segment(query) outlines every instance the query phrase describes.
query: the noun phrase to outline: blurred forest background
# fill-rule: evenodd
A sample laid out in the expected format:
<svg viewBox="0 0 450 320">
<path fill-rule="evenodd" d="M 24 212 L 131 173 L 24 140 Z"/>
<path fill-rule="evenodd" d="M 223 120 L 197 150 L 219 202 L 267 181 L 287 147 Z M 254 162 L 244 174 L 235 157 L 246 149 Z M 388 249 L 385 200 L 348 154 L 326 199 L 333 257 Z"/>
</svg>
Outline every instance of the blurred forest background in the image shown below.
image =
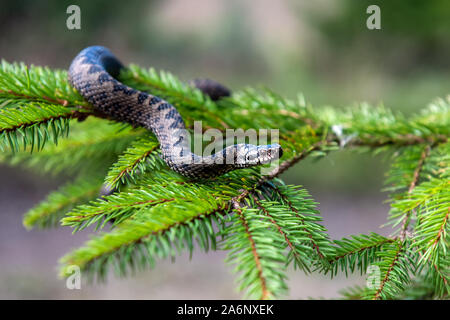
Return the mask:
<svg viewBox="0 0 450 320">
<path fill-rule="evenodd" d="M 16 0 L 0 2 L 0 57 L 10 62 L 15 61 L 66 69 L 75 55 L 84 47 L 95 44 L 107 46 L 126 64 L 133 62 L 145 66 L 169 71 L 185 80 L 197 77 L 209 77 L 225 84 L 235 90 L 248 86 L 264 86 L 293 99 L 300 91 L 313 106 L 330 105 L 343 108 L 364 101 L 374 104 L 383 104 L 394 110 L 408 114 L 418 111 L 435 98 L 449 94 L 450 82 L 450 0 L 408 1 L 324 0 L 240 0 L 90 1 L 60 0 L 34 1 Z M 163 261 L 154 269 L 126 279 L 111 278 L 106 284 L 83 286 L 81 290 L 67 290 L 64 281 L 56 277 L 57 258 L 87 240 L 89 231 L 71 236 L 71 229 L 25 231 L 21 221 L 25 212 L 61 184 L 62 180 L 34 174 L 28 170 L 0 165 L 0 298 L 12 299 L 21 298 L 107 299 L 112 298 L 191 299 L 239 298 L 232 281 L 231 267 L 223 264 L 224 252 L 203 253 L 196 251 L 191 262 L 187 256 L 182 256 L 174 263 Z M 387 235 L 390 228 L 378 229 L 384 223 L 389 206 L 383 202 L 387 197 L 382 192 L 384 173 L 390 164 L 381 157 L 376 158 L 347 151 L 335 153 L 319 162 L 304 161 L 284 175 L 285 182 L 304 185 L 319 203 L 325 224 L 333 238 L 374 231 Z M 322 276 L 308 276 L 292 270 L 290 274 L 290 298 L 337 297 L 339 289 L 350 284 L 363 284 L 365 279 L 356 275 L 347 279 L 342 276 L 332 280 Z M 81 7 L 81 30 L 67 30 L 66 25 L 66 9 L 72 3 Z M 381 30 L 367 30 L 367 6 L 377 4 L 381 9 Z"/>
</svg>

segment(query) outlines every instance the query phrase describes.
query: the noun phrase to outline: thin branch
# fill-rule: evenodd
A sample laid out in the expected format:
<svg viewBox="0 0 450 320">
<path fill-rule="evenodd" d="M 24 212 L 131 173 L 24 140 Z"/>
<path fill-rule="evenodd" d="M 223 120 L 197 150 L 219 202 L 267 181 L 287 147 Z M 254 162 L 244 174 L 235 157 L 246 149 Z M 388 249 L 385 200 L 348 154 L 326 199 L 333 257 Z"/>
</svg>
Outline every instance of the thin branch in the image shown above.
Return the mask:
<svg viewBox="0 0 450 320">
<path fill-rule="evenodd" d="M 303 224 L 305 224 L 304 220 L 300 215 L 299 217 L 298 211 L 292 204 L 287 197 L 283 194 L 281 192 L 278 188 L 274 188 L 277 193 L 282 197 L 284 201 L 286 201 L 290 209 L 291 210 L 296 213 L 296 216 L 301 220 Z M 305 230 L 308 234 L 309 239 L 310 238 L 312 246 L 316 251 L 320 258 L 323 259 L 325 258 L 324 254 L 322 253 L 318 245 L 314 240 L 310 231 L 306 228 Z"/>
<path fill-rule="evenodd" d="M 247 222 L 242 212 L 239 202 L 235 201 L 233 201 L 233 206 L 235 210 L 236 210 L 249 238 L 250 244 L 251 242 L 251 247 L 255 262 L 257 270 L 258 270 L 258 276 L 261 283 L 262 293 L 261 299 L 264 300 L 268 299 L 270 294 L 267 288 L 266 281 L 264 277 L 259 255 L 258 254 L 256 249 L 256 245 L 251 233 Z"/>
<path fill-rule="evenodd" d="M 448 210 L 446 215 L 444 219 L 437 235 L 434 242 L 433 242 L 432 246 L 435 247 L 441 238 L 445 228 L 446 223 L 447 224 L 450 212 L 450 207 L 448 207 Z"/>
<path fill-rule="evenodd" d="M 361 253 L 362 251 L 367 250 L 378 247 L 384 244 L 389 243 L 396 241 L 396 238 L 386 238 L 388 239 L 384 239 L 384 240 L 372 245 L 363 247 L 358 249 L 359 250 L 354 250 L 346 252 L 346 253 L 339 256 L 336 256 L 330 260 L 329 259 L 329 263 L 333 263 L 340 259 L 341 259 L 349 255 L 357 253 Z"/>
<path fill-rule="evenodd" d="M 292 251 L 295 256 L 299 259 L 300 257 L 296 250 L 295 251 L 295 247 L 289 239 L 288 236 L 277 223 L 272 216 L 261 203 L 258 199 L 253 193 L 252 196 L 254 200 L 257 205 L 264 213 L 266 215 L 270 218 L 271 223 L 274 224 L 277 229 L 284 238 L 289 247 Z"/>
<path fill-rule="evenodd" d="M 31 100 L 37 101 L 44 100 L 51 103 L 55 104 L 59 104 L 64 106 L 68 106 L 69 105 L 69 101 L 68 100 L 60 99 L 54 99 L 44 96 L 40 96 L 39 98 L 31 96 L 26 95 L 21 93 L 17 93 L 11 90 L 6 91 L 2 90 L 0 90 L 0 94 L 4 93 L 5 94 L 10 94 L 15 96 L 18 97 L 26 99 Z"/>
<path fill-rule="evenodd" d="M 408 194 L 411 194 L 417 184 L 426 159 L 430 153 L 431 149 L 430 145 L 427 145 L 423 151 L 420 158 L 416 168 L 413 174 L 413 178 L 409 186 L 408 190 Z M 404 240 L 407 234 L 407 230 L 409 223 L 410 217 L 413 212 L 413 210 L 411 210 L 406 213 L 402 223 L 400 238 L 402 240 Z"/>
<path fill-rule="evenodd" d="M 104 252 L 100 255 L 112 254 L 120 248 L 134 244 L 140 244 L 145 242 L 149 238 L 153 236 L 161 235 L 161 236 L 173 229 L 180 226 L 190 226 L 191 222 L 202 219 L 206 216 L 213 214 L 217 214 L 226 215 L 226 211 L 228 210 L 228 206 L 224 206 L 224 208 L 218 210 L 214 210 L 197 216 L 192 217 L 192 218 L 185 221 L 178 221 L 171 224 L 167 225 L 164 229 L 155 231 L 148 233 L 137 239 L 130 240 L 129 242 L 120 244 L 120 247 L 112 247 L 106 252 Z M 87 262 L 84 267 L 93 263 L 100 256 L 96 256 Z M 72 264 L 76 264 L 73 260 L 69 260 L 64 264 L 68 265 Z"/>
<path fill-rule="evenodd" d="M 446 286 L 448 285 L 448 281 L 449 281 L 447 277 L 444 275 L 442 270 L 435 264 L 433 264 L 432 267 L 434 267 L 435 270 L 439 277 L 444 283 L 445 287 Z"/>
<path fill-rule="evenodd" d="M 76 111 L 72 111 L 69 113 L 64 115 L 52 116 L 45 118 L 44 118 L 39 121 L 30 123 L 26 123 L 7 128 L 0 130 L 0 133 L 7 132 L 11 132 L 15 131 L 19 129 L 26 128 L 33 126 L 40 123 L 40 124 L 48 122 L 53 120 L 77 118 L 79 113 Z"/>
<path fill-rule="evenodd" d="M 423 144 L 427 144 L 431 146 L 434 146 L 438 144 L 445 143 L 448 141 L 448 136 L 441 134 L 436 135 L 432 137 L 424 137 L 411 134 L 406 134 L 404 135 L 399 135 L 394 138 L 387 139 L 378 141 L 377 140 L 371 141 L 365 141 L 361 139 L 357 139 L 350 141 L 348 145 L 357 146 L 367 146 L 375 148 L 391 145 L 406 146 Z"/>
<path fill-rule="evenodd" d="M 147 157 L 154 151 L 157 149 L 158 145 L 151 148 L 144 153 L 136 159 L 133 162 L 130 166 L 128 166 L 119 173 L 114 179 L 111 184 L 112 185 L 113 185 L 119 181 L 124 176 L 128 174 L 135 169 L 135 166 L 141 161 Z"/>
<path fill-rule="evenodd" d="M 163 198 L 159 198 L 161 199 L 135 202 L 130 204 L 123 204 L 111 205 L 112 208 L 116 208 L 131 207 L 147 204 L 161 204 L 174 201 L 178 199 L 172 198 L 165 199 Z M 88 213 L 90 214 L 78 215 L 71 215 L 68 217 L 72 220 L 77 221 L 85 220 L 87 216 L 88 217 L 92 217 L 100 215 L 105 214 L 105 210 L 97 210 L 99 211 L 95 211 Z"/>
<path fill-rule="evenodd" d="M 428 261 L 430 264 L 435 270 L 439 277 L 444 283 L 446 285 L 448 284 L 448 280 L 446 276 L 443 273 L 437 264 L 435 264 L 430 261 Z M 420 257 L 420 259 L 422 259 L 424 254 L 424 250 L 419 250 L 418 253 Z M 412 239 L 413 243 L 416 242 L 415 239 Z M 446 218 L 447 220 L 448 215 L 448 213 Z M 450 207 L 449 210 L 450 212 Z"/>
<path fill-rule="evenodd" d="M 386 283 L 389 279 L 389 277 L 397 262 L 399 258 L 399 256 L 402 250 L 402 243 L 399 243 L 398 246 L 398 250 L 396 254 L 394 259 L 388 269 L 385 276 L 382 281 L 380 285 L 380 286 L 376 292 L 374 297 L 373 300 L 378 300 L 383 289 Z"/>
</svg>

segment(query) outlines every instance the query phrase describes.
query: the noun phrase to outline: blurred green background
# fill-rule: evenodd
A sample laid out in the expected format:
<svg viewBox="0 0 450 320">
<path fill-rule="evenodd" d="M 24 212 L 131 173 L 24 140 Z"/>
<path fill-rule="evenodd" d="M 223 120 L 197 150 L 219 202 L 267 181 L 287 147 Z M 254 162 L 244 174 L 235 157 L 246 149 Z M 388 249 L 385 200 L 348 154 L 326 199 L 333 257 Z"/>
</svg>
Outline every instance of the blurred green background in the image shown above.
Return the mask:
<svg viewBox="0 0 450 320">
<path fill-rule="evenodd" d="M 314 1 L 302 0 L 246 0 L 86 1 L 46 1 L 18 0 L 0 2 L 0 59 L 66 69 L 75 55 L 84 47 L 94 44 L 108 46 L 125 64 L 132 63 L 169 71 L 185 80 L 197 77 L 209 77 L 225 84 L 235 90 L 248 86 L 264 86 L 293 99 L 300 91 L 313 106 L 331 105 L 342 108 L 363 101 L 384 105 L 407 114 L 418 111 L 436 97 L 448 95 L 450 86 L 450 0 L 409 1 L 323 0 Z M 127 280 L 112 279 L 107 285 L 87 287 L 77 292 L 65 289 L 63 280 L 56 279 L 55 265 L 59 256 L 86 240 L 86 234 L 71 236 L 69 230 L 34 231 L 26 233 L 21 224 L 21 215 L 62 182 L 15 168 L 0 166 L 0 211 L 4 220 L 0 227 L 0 298 L 239 298 L 231 281 L 230 268 L 222 265 L 223 253 L 196 254 L 191 262 L 184 256 L 175 264 L 164 262 L 154 270 Z M 371 231 L 389 234 L 389 228 L 379 229 L 389 208 L 383 201 L 386 197 L 380 191 L 389 162 L 347 151 L 335 153 L 319 162 L 304 161 L 284 175 L 285 182 L 305 185 L 319 203 L 326 225 L 333 238 Z M 309 277 L 291 272 L 291 298 L 334 297 L 339 288 L 349 283 L 364 283 L 362 278 L 330 280 L 324 277 Z M 66 9 L 72 3 L 81 7 L 81 30 L 68 30 L 66 26 Z M 381 30 L 367 30 L 367 6 L 377 4 L 381 10 Z"/>
</svg>

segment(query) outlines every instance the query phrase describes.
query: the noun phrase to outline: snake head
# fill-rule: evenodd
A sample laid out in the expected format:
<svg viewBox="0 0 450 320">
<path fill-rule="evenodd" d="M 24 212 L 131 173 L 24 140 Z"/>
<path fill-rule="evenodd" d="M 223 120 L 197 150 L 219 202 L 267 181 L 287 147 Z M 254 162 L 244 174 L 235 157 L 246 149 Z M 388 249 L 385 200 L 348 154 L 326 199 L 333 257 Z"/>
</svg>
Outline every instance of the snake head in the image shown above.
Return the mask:
<svg viewBox="0 0 450 320">
<path fill-rule="evenodd" d="M 238 167 L 243 168 L 262 164 L 266 164 L 278 159 L 282 157 L 283 151 L 279 144 L 263 145 L 258 146 L 254 145 L 246 144 L 240 144 L 235 146 L 236 148 L 236 161 L 235 165 Z"/>
</svg>

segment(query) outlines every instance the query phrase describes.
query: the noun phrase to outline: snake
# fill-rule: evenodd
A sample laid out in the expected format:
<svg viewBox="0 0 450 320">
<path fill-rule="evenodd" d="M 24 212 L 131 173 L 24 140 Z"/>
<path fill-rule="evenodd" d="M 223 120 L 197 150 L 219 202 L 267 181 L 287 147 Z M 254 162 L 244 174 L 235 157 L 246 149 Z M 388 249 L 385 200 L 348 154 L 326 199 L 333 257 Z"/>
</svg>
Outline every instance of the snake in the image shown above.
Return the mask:
<svg viewBox="0 0 450 320">
<path fill-rule="evenodd" d="M 233 170 L 251 167 L 272 162 L 282 156 L 282 149 L 279 144 L 259 145 L 241 143 L 229 146 L 211 155 L 198 155 L 191 152 L 190 143 L 190 136 L 181 115 L 174 106 L 161 98 L 148 92 L 139 91 L 124 84 L 118 80 L 121 70 L 125 68 L 122 64 L 110 50 L 102 46 L 91 46 L 82 50 L 73 60 L 68 70 L 68 81 L 94 108 L 98 112 L 113 120 L 142 127 L 154 133 L 160 145 L 161 157 L 170 169 L 188 178 L 198 179 L 215 177 Z M 212 80 L 206 79 L 197 79 L 188 84 L 199 89 L 213 100 L 217 100 L 230 95 L 230 90 L 224 86 Z"/>
</svg>

